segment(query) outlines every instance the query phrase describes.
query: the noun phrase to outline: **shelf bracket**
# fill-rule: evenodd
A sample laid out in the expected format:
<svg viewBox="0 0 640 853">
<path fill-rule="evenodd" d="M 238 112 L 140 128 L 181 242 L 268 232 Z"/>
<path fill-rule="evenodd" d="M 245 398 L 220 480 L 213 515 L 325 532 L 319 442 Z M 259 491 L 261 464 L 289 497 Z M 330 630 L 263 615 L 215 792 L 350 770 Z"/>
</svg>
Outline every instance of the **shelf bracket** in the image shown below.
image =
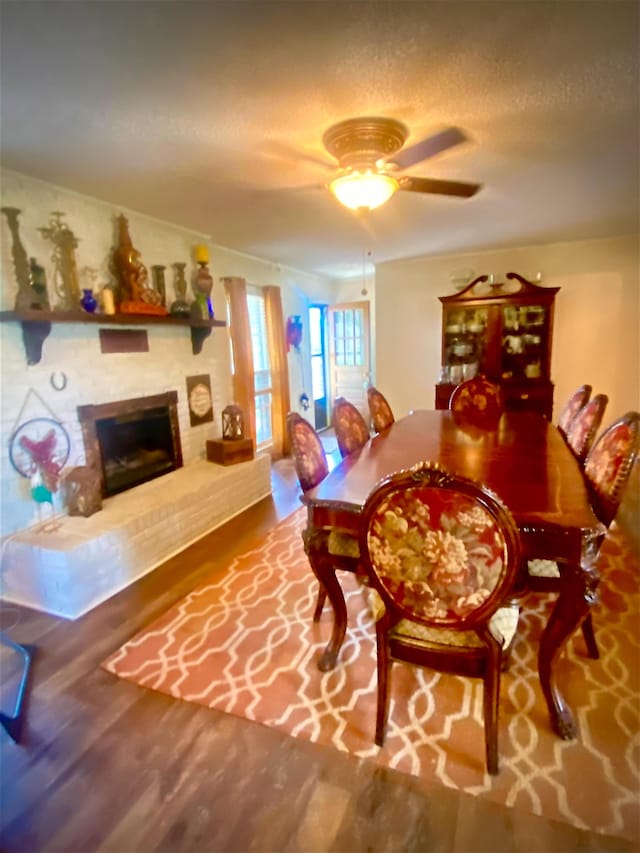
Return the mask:
<svg viewBox="0 0 640 853">
<path fill-rule="evenodd" d="M 23 340 L 28 365 L 34 365 L 40 362 L 42 354 L 42 350 L 43 344 L 51 332 L 51 322 L 47 321 L 21 321 Z"/>
<path fill-rule="evenodd" d="M 206 326 L 190 326 L 192 345 L 192 351 L 194 355 L 200 354 L 205 340 L 212 334 L 212 327 Z"/>
</svg>

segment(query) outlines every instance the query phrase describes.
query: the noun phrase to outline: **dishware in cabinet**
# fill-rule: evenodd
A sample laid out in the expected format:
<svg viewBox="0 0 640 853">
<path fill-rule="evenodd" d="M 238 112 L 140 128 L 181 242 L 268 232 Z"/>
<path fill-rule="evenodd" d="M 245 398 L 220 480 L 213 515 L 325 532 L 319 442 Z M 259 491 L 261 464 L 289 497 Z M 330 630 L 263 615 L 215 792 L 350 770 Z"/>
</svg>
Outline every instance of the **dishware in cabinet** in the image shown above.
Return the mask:
<svg viewBox="0 0 640 853">
<path fill-rule="evenodd" d="M 559 288 L 545 287 L 529 281 L 516 273 L 508 273 L 504 282 L 495 282 L 487 275 L 476 278 L 460 293 L 439 298 L 443 305 L 442 324 L 442 358 L 439 379 L 435 391 L 436 408 L 447 408 L 451 394 L 456 385 L 478 373 L 501 385 L 507 409 L 538 410 L 551 419 L 553 402 L 553 386 L 550 375 L 554 300 Z"/>
</svg>

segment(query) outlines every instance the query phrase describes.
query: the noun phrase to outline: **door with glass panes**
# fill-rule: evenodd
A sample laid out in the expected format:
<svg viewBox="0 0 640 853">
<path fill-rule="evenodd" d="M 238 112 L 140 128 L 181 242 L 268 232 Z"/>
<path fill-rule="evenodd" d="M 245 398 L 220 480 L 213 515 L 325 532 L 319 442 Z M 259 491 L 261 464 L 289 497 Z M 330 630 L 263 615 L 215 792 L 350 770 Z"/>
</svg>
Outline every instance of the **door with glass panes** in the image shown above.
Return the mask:
<svg viewBox="0 0 640 853">
<path fill-rule="evenodd" d="M 368 423 L 369 417 L 366 391 L 370 381 L 369 301 L 329 305 L 329 352 L 331 395 L 332 402 L 338 396 L 344 397 L 359 409 Z"/>
</svg>

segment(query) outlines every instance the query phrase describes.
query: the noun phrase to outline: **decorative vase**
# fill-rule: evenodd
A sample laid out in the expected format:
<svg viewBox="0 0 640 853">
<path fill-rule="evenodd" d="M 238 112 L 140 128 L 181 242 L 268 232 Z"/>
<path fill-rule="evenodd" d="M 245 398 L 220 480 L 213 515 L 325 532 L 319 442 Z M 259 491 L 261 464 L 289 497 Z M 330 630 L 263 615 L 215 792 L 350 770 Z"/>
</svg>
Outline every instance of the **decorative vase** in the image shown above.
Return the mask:
<svg viewBox="0 0 640 853">
<path fill-rule="evenodd" d="M 98 305 L 97 300 L 93 294 L 92 290 L 88 288 L 82 290 L 83 295 L 80 300 L 80 304 L 85 311 L 89 313 L 94 313 Z"/>
<path fill-rule="evenodd" d="M 195 277 L 194 284 L 197 298 L 201 306 L 201 313 L 204 318 L 208 317 L 210 319 L 214 319 L 214 311 L 211 299 L 211 294 L 213 286 L 213 278 L 210 273 L 206 262 L 198 261 L 199 267 Z"/>
<path fill-rule="evenodd" d="M 187 283 L 185 277 L 185 273 L 186 263 L 177 262 L 173 264 L 175 272 L 174 283 L 174 289 L 177 297 L 170 307 L 170 314 L 177 317 L 190 317 L 191 311 L 189 303 L 186 300 L 186 293 Z"/>
<path fill-rule="evenodd" d="M 166 304 L 166 295 L 165 272 L 166 267 L 163 265 L 151 265 L 154 287 L 160 297 L 160 304 L 165 307 Z"/>
</svg>

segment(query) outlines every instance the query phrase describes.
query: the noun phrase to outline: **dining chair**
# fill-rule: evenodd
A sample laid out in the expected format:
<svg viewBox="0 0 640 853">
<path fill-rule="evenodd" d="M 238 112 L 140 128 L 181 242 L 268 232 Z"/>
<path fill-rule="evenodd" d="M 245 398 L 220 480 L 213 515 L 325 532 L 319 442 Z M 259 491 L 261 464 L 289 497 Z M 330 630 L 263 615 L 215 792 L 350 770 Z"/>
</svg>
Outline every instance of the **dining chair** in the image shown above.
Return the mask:
<svg viewBox="0 0 640 853">
<path fill-rule="evenodd" d="M 615 518 L 634 464 L 640 452 L 640 412 L 629 411 L 610 425 L 602 432 L 586 457 L 583 470 L 591 504 L 595 514 L 603 526 L 600 533 L 588 543 L 582 558 L 591 562 L 596 559 L 607 531 Z M 528 585 L 530 589 L 543 592 L 559 592 L 563 573 L 571 569 L 564 561 L 548 559 L 527 559 Z M 590 612 L 582 624 L 582 631 L 589 656 L 594 659 L 600 658 Z"/>
<path fill-rule="evenodd" d="M 303 494 L 316 486 L 329 474 L 327 458 L 321 439 L 313 426 L 296 412 L 289 412 L 286 419 L 287 429 L 296 474 Z M 336 568 L 356 573 L 359 569 L 359 552 L 357 538 L 333 529 L 328 536 L 328 550 Z M 314 623 L 319 621 L 326 598 L 326 592 L 320 583 L 313 618 Z M 306 528 L 302 536 L 307 549 Z"/>
<path fill-rule="evenodd" d="M 367 390 L 368 406 L 374 430 L 378 433 L 387 428 L 394 423 L 395 419 L 391 408 L 388 402 L 382 393 L 371 385 Z"/>
<path fill-rule="evenodd" d="M 335 399 L 332 414 L 332 424 L 336 437 L 340 453 L 343 458 L 360 449 L 367 443 L 370 437 L 369 429 L 360 411 L 351 403 L 341 396 Z"/>
<path fill-rule="evenodd" d="M 566 402 L 560 414 L 557 425 L 558 428 L 565 439 L 571 423 L 580 409 L 588 402 L 592 391 L 592 385 L 584 384 L 578 388 L 574 392 Z"/>
<path fill-rule="evenodd" d="M 586 403 L 577 413 L 570 423 L 566 433 L 566 441 L 582 466 L 593 444 L 604 414 L 608 401 L 608 396 L 603 394 L 597 394 Z"/>
<path fill-rule="evenodd" d="M 478 375 L 463 382 L 455 388 L 450 397 L 449 408 L 458 418 L 483 426 L 489 427 L 495 425 L 499 419 L 504 409 L 503 395 L 499 385 L 492 382 L 483 375 Z"/>
<path fill-rule="evenodd" d="M 392 662 L 401 661 L 445 672 L 482 678 L 485 686 L 483 695 L 486 763 L 489 774 L 498 773 L 498 711 L 501 666 L 516 634 L 519 610 L 516 604 L 504 606 L 517 574 L 520 550 L 518 529 L 509 511 L 495 494 L 473 480 L 450 473 L 438 464 L 426 461 L 387 477 L 371 491 L 364 506 L 360 537 L 360 550 L 363 567 L 369 577 L 369 592 L 376 628 L 377 658 L 377 709 L 375 743 L 383 746 L 389 705 Z"/>
</svg>

